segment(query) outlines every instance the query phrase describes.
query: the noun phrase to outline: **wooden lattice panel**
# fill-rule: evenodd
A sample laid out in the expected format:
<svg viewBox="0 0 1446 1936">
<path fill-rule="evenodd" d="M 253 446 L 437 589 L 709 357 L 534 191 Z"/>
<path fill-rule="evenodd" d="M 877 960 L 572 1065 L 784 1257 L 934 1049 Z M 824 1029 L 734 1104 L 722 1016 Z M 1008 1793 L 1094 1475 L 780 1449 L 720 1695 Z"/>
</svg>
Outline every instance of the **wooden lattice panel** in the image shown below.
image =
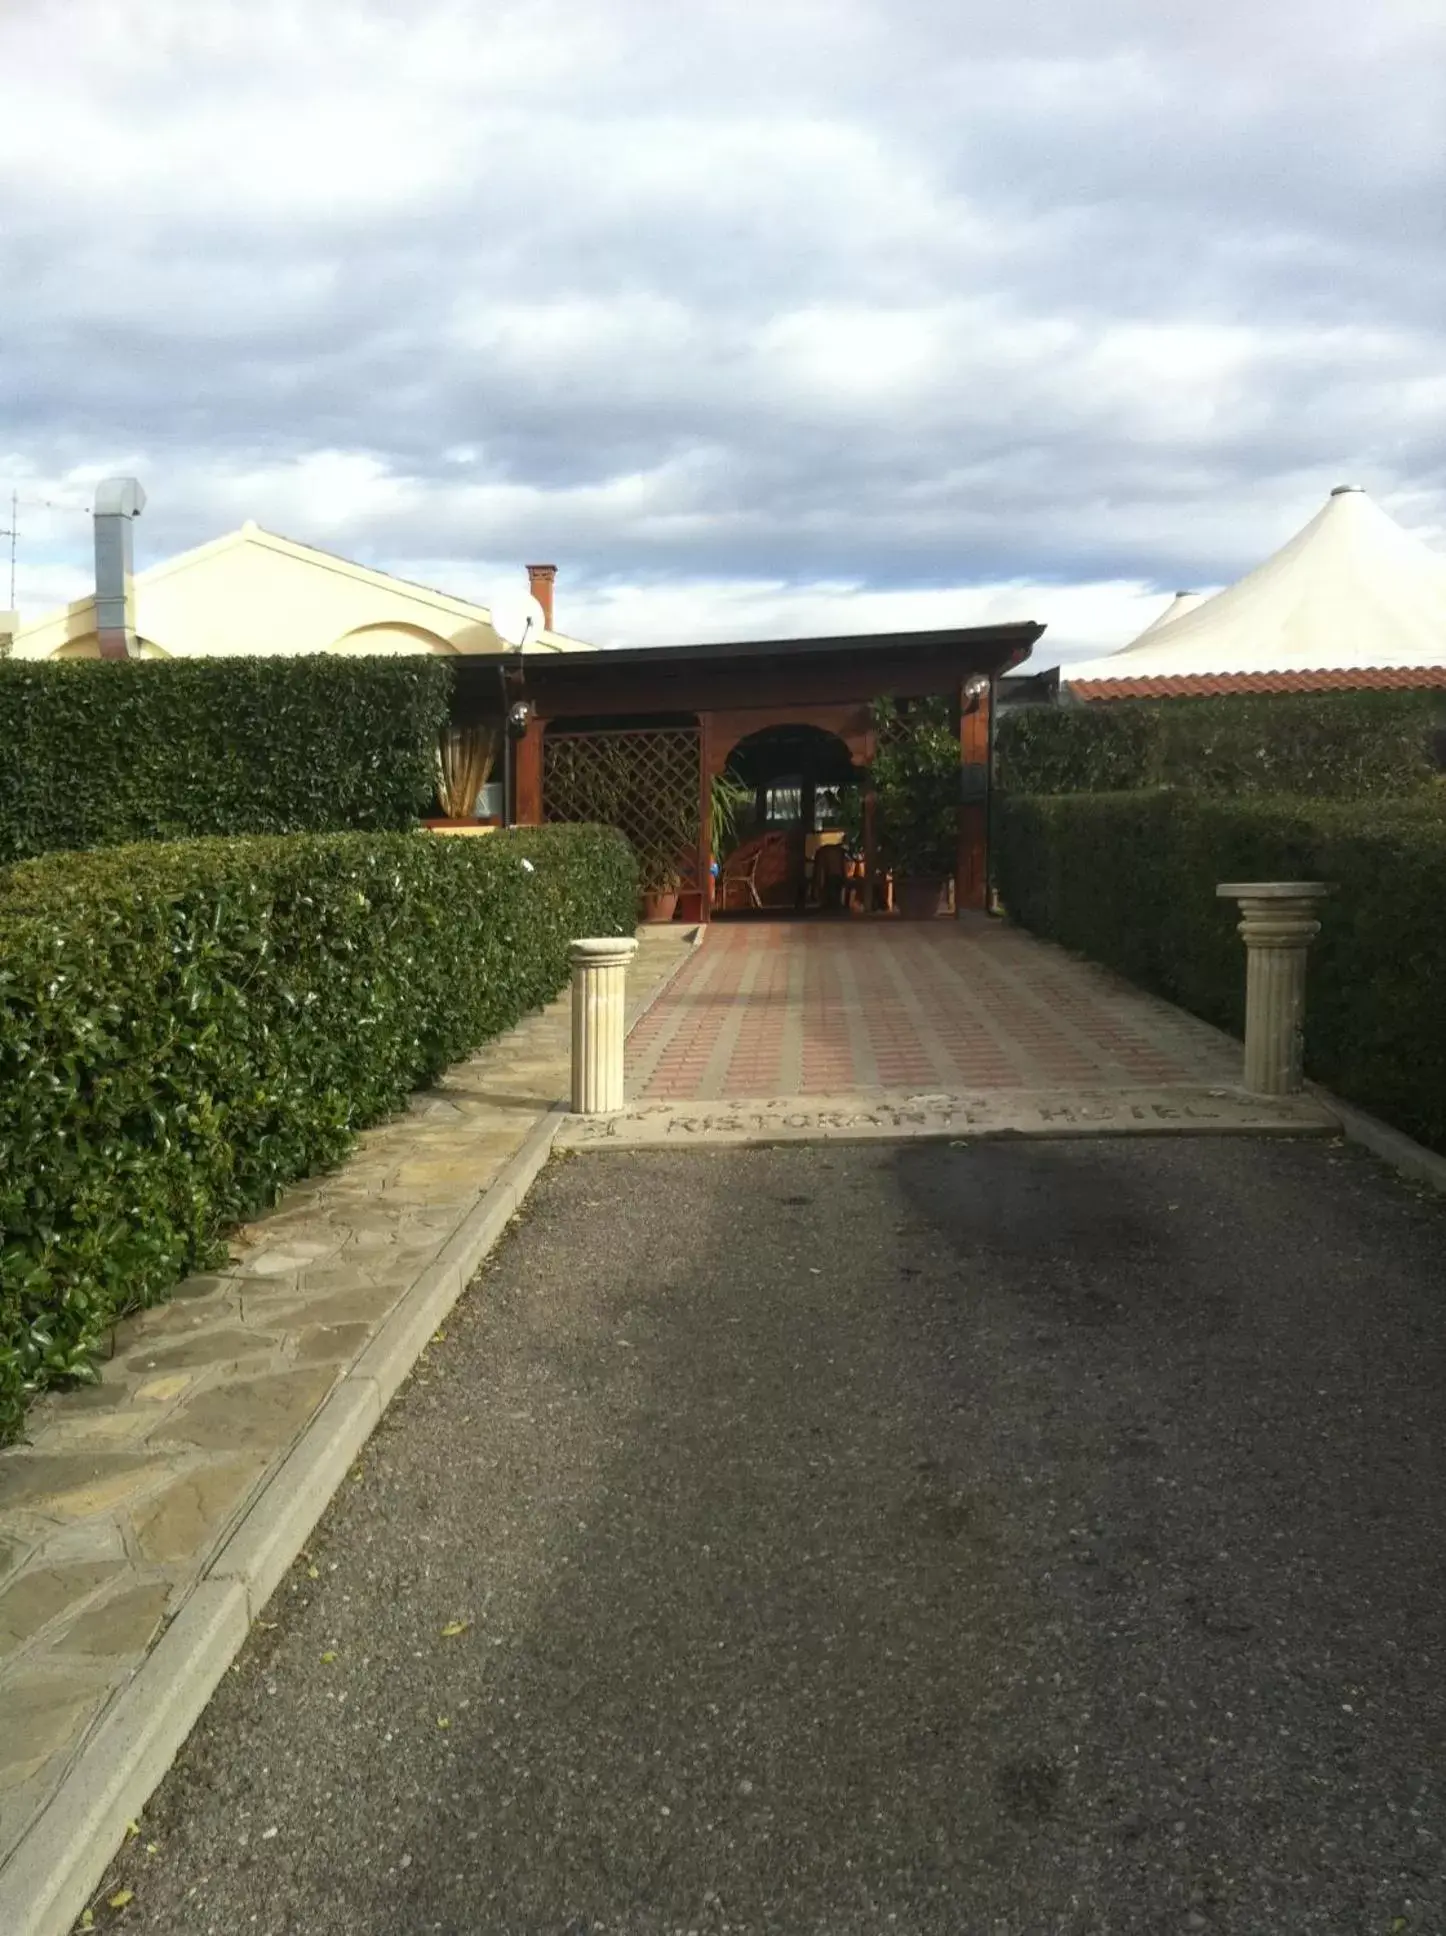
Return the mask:
<svg viewBox="0 0 1446 1936">
<path fill-rule="evenodd" d="M 700 736 L 694 727 L 632 730 L 546 733 L 543 756 L 543 814 L 545 820 L 610 824 L 623 832 L 636 850 L 643 882 L 660 881 L 670 873 L 696 880 L 699 832 Z"/>
</svg>

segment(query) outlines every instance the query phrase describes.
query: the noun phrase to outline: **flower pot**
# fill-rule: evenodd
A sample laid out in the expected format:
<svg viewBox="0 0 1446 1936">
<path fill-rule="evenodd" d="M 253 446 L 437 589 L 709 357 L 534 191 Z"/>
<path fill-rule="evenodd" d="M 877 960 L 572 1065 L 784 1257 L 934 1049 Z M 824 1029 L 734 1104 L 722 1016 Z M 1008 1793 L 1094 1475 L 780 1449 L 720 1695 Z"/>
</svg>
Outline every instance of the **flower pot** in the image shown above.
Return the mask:
<svg viewBox="0 0 1446 1936">
<path fill-rule="evenodd" d="M 641 918 L 644 923 L 667 922 L 673 920 L 678 900 L 678 889 L 662 889 L 644 890 L 640 896 Z"/>
<path fill-rule="evenodd" d="M 944 906 L 947 893 L 947 879 L 929 876 L 921 876 L 904 879 L 899 885 L 898 898 L 901 915 L 907 919 L 920 920 L 937 918 Z"/>
<path fill-rule="evenodd" d="M 684 922 L 701 922 L 703 915 L 703 895 L 697 888 L 680 889 L 675 910 L 675 918 Z"/>
</svg>

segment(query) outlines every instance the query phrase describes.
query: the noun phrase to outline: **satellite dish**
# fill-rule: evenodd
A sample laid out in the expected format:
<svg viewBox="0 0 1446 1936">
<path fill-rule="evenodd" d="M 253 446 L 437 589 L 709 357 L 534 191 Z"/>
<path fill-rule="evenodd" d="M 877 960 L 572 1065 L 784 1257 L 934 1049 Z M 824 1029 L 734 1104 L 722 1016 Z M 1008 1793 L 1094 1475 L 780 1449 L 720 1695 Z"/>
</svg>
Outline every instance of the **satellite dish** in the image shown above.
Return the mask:
<svg viewBox="0 0 1446 1936">
<path fill-rule="evenodd" d="M 537 639 L 545 628 L 544 611 L 537 599 L 524 589 L 508 587 L 494 599 L 489 608 L 493 628 L 506 646 L 521 648 Z"/>
</svg>

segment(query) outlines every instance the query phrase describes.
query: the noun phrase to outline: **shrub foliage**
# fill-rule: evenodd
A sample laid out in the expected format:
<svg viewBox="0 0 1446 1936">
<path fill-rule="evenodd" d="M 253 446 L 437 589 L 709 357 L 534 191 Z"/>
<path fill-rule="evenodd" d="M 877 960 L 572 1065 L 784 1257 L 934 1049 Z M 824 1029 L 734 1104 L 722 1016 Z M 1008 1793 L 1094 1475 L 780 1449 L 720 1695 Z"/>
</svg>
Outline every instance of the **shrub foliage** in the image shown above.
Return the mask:
<svg viewBox="0 0 1446 1936">
<path fill-rule="evenodd" d="M 999 815 L 996 857 L 1000 890 L 1010 915 L 1029 929 L 1093 958 L 1234 1033 L 1243 1030 L 1245 963 L 1233 905 L 1216 899 L 1217 882 L 1256 879 L 1312 879 L 1334 884 L 1310 958 L 1306 1032 L 1307 1067 L 1313 1076 L 1438 1150 L 1446 1151 L 1446 1007 L 1441 967 L 1446 958 L 1446 809 L 1439 801 L 1374 803 L 1368 808 L 1295 798 L 1233 800 L 1158 792 L 1007 800 Z"/>
<path fill-rule="evenodd" d="M 0 1440 L 18 1429 L 26 1396 L 59 1380 L 88 1374 L 91 1352 L 117 1313 L 159 1300 L 179 1277 L 212 1258 L 225 1227 L 272 1201 L 285 1183 L 342 1158 L 357 1130 L 396 1108 L 410 1090 L 553 996 L 566 983 L 568 943 L 578 935 L 632 932 L 636 901 L 635 863 L 623 837 L 601 828 L 556 827 L 464 840 L 410 834 L 294 836 L 147 844 L 29 861 L 0 877 Z"/>
<path fill-rule="evenodd" d="M 435 785 L 435 751 L 452 689 L 447 662 L 421 654 L 396 658 L 310 657 L 118 663 L 0 663 L 0 864 L 52 851 L 206 835 L 404 828 L 428 811 Z"/>
<path fill-rule="evenodd" d="M 1403 796 L 1428 790 L 1435 776 L 1435 733 L 1444 705 L 1439 693 L 1361 691 L 1022 708 L 1000 720 L 997 743 L 1000 784 L 1007 792 L 1038 795 L 1115 792 L 1164 786 L 1209 793 L 1364 799 Z"/>
<path fill-rule="evenodd" d="M 880 866 L 905 879 L 952 875 L 957 861 L 957 809 L 960 785 L 958 732 L 948 698 L 932 697 L 900 702 L 886 697 L 875 701 L 872 712 L 878 742 L 868 776 L 877 801 L 877 849 Z"/>
</svg>

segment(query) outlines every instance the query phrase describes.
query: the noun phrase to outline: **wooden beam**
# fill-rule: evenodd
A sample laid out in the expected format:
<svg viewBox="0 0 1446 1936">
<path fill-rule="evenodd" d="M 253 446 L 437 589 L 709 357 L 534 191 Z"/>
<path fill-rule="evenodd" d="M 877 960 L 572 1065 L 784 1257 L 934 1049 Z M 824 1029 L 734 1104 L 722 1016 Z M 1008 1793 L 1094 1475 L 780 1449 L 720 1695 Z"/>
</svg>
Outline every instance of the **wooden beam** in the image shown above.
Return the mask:
<svg viewBox="0 0 1446 1936">
<path fill-rule="evenodd" d="M 977 699 L 971 699 L 961 684 L 959 691 L 960 803 L 958 808 L 955 901 L 956 914 L 987 909 L 988 857 L 987 845 L 991 690 L 987 688 Z"/>
<path fill-rule="evenodd" d="M 711 800 L 712 782 L 711 759 L 711 716 L 706 710 L 698 714 L 699 731 L 700 821 L 698 847 L 698 877 L 700 893 L 700 919 L 705 925 L 711 921 Z"/>
<path fill-rule="evenodd" d="M 529 718 L 524 736 L 515 743 L 514 765 L 515 825 L 541 825 L 543 821 L 543 738 L 546 721 L 535 713 Z"/>
</svg>

